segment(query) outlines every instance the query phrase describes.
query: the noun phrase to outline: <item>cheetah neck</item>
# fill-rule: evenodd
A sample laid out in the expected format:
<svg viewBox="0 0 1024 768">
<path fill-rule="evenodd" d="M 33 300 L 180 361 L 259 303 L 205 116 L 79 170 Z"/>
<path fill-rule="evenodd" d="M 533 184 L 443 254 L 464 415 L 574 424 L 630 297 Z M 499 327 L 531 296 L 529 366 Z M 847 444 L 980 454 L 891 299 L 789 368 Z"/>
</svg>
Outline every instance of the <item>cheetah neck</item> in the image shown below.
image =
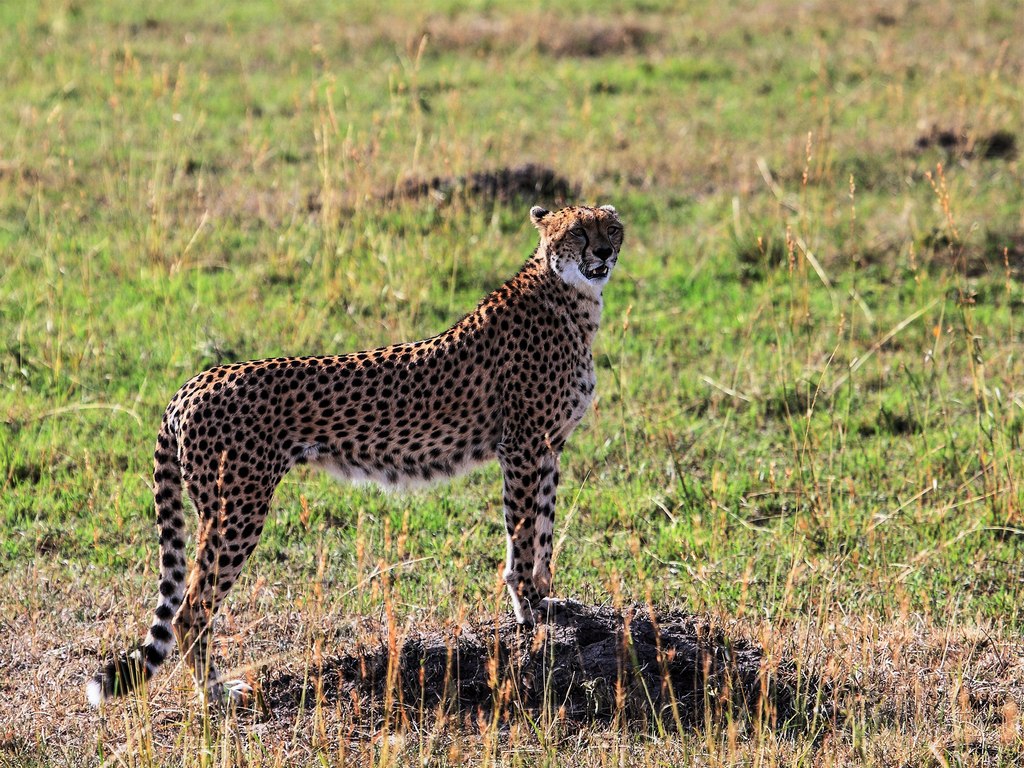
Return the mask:
<svg viewBox="0 0 1024 768">
<path fill-rule="evenodd" d="M 607 278 L 597 281 L 589 280 L 582 275 L 577 264 L 573 261 L 567 261 L 562 265 L 552 264 L 549 256 L 541 250 L 538 255 L 544 271 L 551 286 L 550 291 L 554 300 L 572 323 L 579 327 L 585 343 L 591 345 L 599 327 L 603 308 L 603 287 L 607 282 Z"/>
<path fill-rule="evenodd" d="M 603 304 L 601 291 L 586 291 L 568 282 L 549 264 L 548 255 L 540 247 L 514 277 L 481 301 L 476 311 L 466 316 L 448 332 L 457 334 L 475 327 L 496 322 L 505 312 L 510 303 L 525 309 L 527 313 L 537 313 L 551 317 L 577 330 L 576 338 L 589 349 L 599 328 Z"/>
</svg>

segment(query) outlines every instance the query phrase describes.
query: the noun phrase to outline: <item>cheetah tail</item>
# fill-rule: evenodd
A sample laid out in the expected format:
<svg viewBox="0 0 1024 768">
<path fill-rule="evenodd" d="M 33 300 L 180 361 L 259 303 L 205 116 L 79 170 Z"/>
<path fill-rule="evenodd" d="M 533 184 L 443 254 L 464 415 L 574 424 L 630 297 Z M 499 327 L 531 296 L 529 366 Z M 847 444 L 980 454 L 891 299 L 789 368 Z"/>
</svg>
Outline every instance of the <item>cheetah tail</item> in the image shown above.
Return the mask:
<svg viewBox="0 0 1024 768">
<path fill-rule="evenodd" d="M 97 708 L 103 700 L 128 693 L 150 678 L 172 650 L 175 644 L 171 621 L 182 601 L 185 587 L 185 524 L 182 502 L 182 480 L 178 457 L 177 438 L 166 414 L 159 431 L 155 454 L 154 491 L 160 540 L 160 573 L 159 598 L 153 621 L 142 644 L 129 652 L 119 654 L 88 681 L 86 691 L 88 701 Z"/>
</svg>

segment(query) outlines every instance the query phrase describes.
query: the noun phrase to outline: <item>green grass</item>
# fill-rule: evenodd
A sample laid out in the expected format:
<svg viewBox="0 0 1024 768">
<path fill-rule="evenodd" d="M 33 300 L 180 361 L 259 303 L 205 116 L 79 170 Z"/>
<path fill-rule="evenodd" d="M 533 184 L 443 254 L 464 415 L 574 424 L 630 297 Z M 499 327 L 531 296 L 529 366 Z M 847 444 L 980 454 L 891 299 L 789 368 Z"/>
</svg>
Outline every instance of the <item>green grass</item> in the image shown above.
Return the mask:
<svg viewBox="0 0 1024 768">
<path fill-rule="evenodd" d="M 1024 249 L 1020 8 L 999 2 L 886 7 L 833 2 L 744 4 L 629 2 L 625 11 L 496 2 L 343 4 L 91 4 L 72 1 L 0 5 L 0 388 L 0 662 L 11 713 L 0 713 L 0 764 L 79 765 L 137 752 L 132 714 L 98 716 L 85 709 L 82 685 L 102 654 L 140 635 L 155 596 L 157 557 L 149 479 L 155 430 L 166 401 L 187 377 L 213 363 L 284 354 L 343 352 L 436 334 L 517 269 L 535 244 L 527 213 L 530 203 L 382 201 L 400 181 L 538 161 L 581 185 L 580 201 L 616 204 L 627 227 L 627 243 L 609 288 L 596 349 L 599 400 L 567 447 L 558 502 L 556 593 L 596 601 L 638 601 L 711 615 L 820 676 L 850 685 L 826 734 L 792 739 L 717 723 L 657 740 L 604 727 L 536 733 L 519 720 L 502 730 L 440 729 L 445 749 L 426 750 L 425 734 L 347 715 L 357 737 L 315 728 L 316 712 L 283 726 L 204 734 L 177 671 L 152 700 L 153 754 L 112 764 L 211 765 L 332 763 L 342 745 L 362 764 L 402 764 L 426 754 L 437 764 L 1012 765 L 1024 754 L 1021 583 L 1024 501 Z M 493 610 L 503 552 L 498 468 L 491 466 L 450 484 L 400 497 L 298 471 L 280 487 L 265 535 L 229 605 L 246 661 L 294 643 L 300 659 L 324 638 L 311 628 L 377 614 L 387 593 L 402 626 L 433 626 Z M 999 129 L 1017 136 L 1018 155 L 987 159 L 971 148 Z M 915 145 L 936 129 L 965 135 L 956 149 Z M 612 33 L 625 22 L 644 32 L 625 44 Z M 595 39 L 608 55 L 582 55 Z M 395 565 L 388 586 L 374 574 Z"/>
</svg>

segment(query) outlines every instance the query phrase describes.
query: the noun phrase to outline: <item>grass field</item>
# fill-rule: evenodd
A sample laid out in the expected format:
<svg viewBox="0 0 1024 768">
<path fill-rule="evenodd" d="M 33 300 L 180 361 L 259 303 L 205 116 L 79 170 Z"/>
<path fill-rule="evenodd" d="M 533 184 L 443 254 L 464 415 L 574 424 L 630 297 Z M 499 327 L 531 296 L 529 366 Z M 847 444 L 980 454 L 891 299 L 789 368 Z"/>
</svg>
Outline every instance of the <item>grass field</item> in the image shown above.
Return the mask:
<svg viewBox="0 0 1024 768">
<path fill-rule="evenodd" d="M 1024 762 L 1024 616 L 1021 611 L 1024 532 L 1024 9 L 1016 2 L 734 2 L 635 0 L 600 7 L 574 0 L 553 7 L 505 0 L 351 2 L 144 3 L 62 1 L 0 4 L 0 703 L 0 765 L 255 765 L 1013 766 Z M 352 699 L 205 719 L 183 671 L 169 663 L 145 698 L 89 710 L 82 687 L 105 655 L 141 638 L 155 602 L 158 560 L 150 484 L 154 436 L 165 403 L 185 379 L 211 364 L 276 355 L 344 352 L 431 335 L 447 327 L 516 270 L 537 242 L 526 212 L 538 200 L 461 194 L 394 197 L 411 180 L 462 176 L 532 162 L 552 169 L 580 191 L 573 201 L 615 204 L 627 228 L 626 246 L 608 289 L 596 350 L 599 399 L 565 451 L 557 517 L 555 593 L 592 603 L 686 611 L 764 649 L 766 670 L 786 664 L 831 692 L 830 713 L 818 716 L 807 701 L 794 729 L 724 707 L 696 728 L 657 718 L 641 728 L 623 718 L 583 723 L 509 706 L 492 720 Z M 404 497 L 296 471 L 280 486 L 264 537 L 219 621 L 219 652 L 260 683 L 271 665 L 315 678 L 323 659 L 390 629 L 396 636 L 505 612 L 499 470 L 495 467 Z"/>
</svg>

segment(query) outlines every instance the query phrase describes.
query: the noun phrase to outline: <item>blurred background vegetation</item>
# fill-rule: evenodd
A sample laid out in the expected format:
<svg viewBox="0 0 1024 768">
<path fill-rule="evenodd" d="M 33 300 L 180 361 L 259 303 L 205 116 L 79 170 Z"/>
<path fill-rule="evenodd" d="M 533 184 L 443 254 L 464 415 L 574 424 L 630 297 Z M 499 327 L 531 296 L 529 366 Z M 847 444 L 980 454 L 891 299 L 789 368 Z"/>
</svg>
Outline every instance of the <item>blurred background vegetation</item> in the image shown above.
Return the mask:
<svg viewBox="0 0 1024 768">
<path fill-rule="evenodd" d="M 285 354 L 331 354 L 440 332 L 518 268 L 536 242 L 526 214 L 532 203 L 614 203 L 627 226 L 627 243 L 607 295 L 597 348 L 599 400 L 566 451 L 557 525 L 556 593 L 596 602 L 641 602 L 707 614 L 829 678 L 859 681 L 826 740 L 733 744 L 726 731 L 677 737 L 682 754 L 710 764 L 845 761 L 883 765 L 1013 760 L 1021 735 L 1006 707 L 1024 704 L 1020 627 L 1024 382 L 1021 278 L 1024 273 L 1023 8 L 1016 2 L 668 2 L 637 0 L 615 5 L 464 2 L 140 4 L 72 2 L 0 3 L 0 586 L 0 662 L 20 672 L 1 685 L 20 702 L 0 749 L 45 763 L 95 740 L 98 757 L 126 741 L 125 733 L 55 724 L 42 701 L 80 710 L 79 685 L 98 657 L 144 626 L 157 580 L 149 478 L 154 433 L 165 403 L 185 378 L 214 363 Z M 490 609 L 503 554 L 498 473 L 494 466 L 452 484 L 401 497 L 295 472 L 278 491 L 272 521 L 228 612 L 243 617 L 242 658 L 291 642 L 300 658 L 316 639 L 259 618 L 319 607 L 334 625 L 377 611 L 386 588 L 405 626 L 437 625 Z M 457 737 L 473 763 L 506 760 L 485 737 Z M 70 642 L 60 674 L 38 678 L 55 647 Z M 512 738 L 510 754 L 530 765 L 536 754 Z M 283 754 L 308 754 L 297 727 Z M 541 755 L 557 761 L 566 746 L 555 737 Z M 637 763 L 665 757 L 639 749 Z M 383 585 L 381 565 L 401 576 Z"/>
</svg>

